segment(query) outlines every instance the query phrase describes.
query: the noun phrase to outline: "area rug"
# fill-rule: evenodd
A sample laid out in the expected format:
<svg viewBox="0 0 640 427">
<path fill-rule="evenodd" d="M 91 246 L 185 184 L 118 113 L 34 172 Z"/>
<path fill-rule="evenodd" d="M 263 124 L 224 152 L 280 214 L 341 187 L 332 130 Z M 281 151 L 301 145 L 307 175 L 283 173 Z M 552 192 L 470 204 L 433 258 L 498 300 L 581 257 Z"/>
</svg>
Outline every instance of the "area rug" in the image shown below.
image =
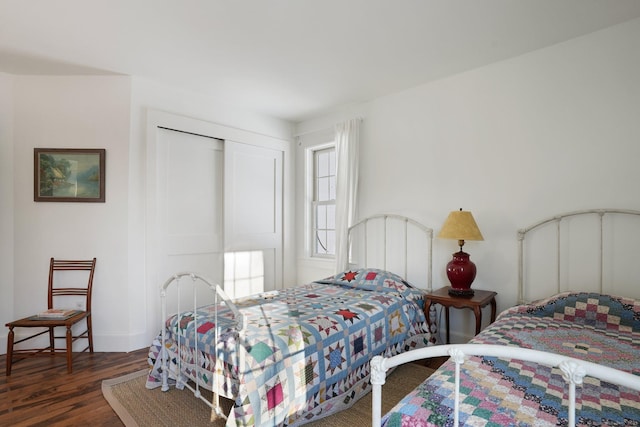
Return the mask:
<svg viewBox="0 0 640 427">
<path fill-rule="evenodd" d="M 210 408 L 201 400 L 194 398 L 191 391 L 172 388 L 166 392 L 162 392 L 159 388 L 151 390 L 146 389 L 145 385 L 148 369 L 124 376 L 102 381 L 102 391 L 104 396 L 126 427 L 187 426 L 203 426 L 220 427 L 224 426 L 224 419 L 210 421 Z M 416 363 L 410 363 L 398 367 L 387 379 L 383 389 L 383 398 L 382 413 L 389 411 L 395 404 L 432 373 L 432 369 Z M 362 426 L 371 424 L 371 395 L 369 394 L 358 401 L 349 409 L 305 425 L 311 427 L 327 427 Z M 229 412 L 232 403 L 225 399 L 223 403 L 225 413 Z M 211 400 L 211 392 L 201 389 L 202 395 Z"/>
</svg>

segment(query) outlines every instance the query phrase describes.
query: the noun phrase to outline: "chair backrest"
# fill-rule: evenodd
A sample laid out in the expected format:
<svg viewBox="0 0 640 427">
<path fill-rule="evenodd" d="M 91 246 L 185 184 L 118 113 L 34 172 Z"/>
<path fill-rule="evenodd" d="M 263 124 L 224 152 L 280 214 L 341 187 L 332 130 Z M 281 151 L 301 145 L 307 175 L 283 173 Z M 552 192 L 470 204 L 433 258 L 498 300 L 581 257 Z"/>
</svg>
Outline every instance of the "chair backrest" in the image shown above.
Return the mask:
<svg viewBox="0 0 640 427">
<path fill-rule="evenodd" d="M 90 312 L 91 308 L 91 304 L 92 288 L 96 262 L 96 258 L 89 260 L 63 260 L 51 258 L 50 263 L 48 286 L 48 309 L 54 308 L 54 297 L 61 296 L 85 296 L 85 311 Z M 59 280 L 54 273 L 58 272 L 65 272 L 76 271 L 86 271 L 88 277 L 85 285 L 84 278 L 74 280 L 74 286 L 70 286 L 62 277 Z"/>
</svg>

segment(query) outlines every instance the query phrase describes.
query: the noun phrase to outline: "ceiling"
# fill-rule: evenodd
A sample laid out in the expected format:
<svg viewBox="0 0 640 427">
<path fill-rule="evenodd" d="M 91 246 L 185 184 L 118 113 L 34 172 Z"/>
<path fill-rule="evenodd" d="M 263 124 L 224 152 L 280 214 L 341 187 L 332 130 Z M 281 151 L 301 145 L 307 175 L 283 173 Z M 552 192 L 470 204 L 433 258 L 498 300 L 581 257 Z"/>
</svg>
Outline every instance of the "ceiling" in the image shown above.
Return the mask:
<svg viewBox="0 0 640 427">
<path fill-rule="evenodd" d="M 609 26 L 640 17 L 640 0 L 236 0 L 0 0 L 0 71 L 13 74 L 57 75 L 110 74 L 138 76 L 217 98 L 225 103 L 294 122 L 300 121 L 342 106 L 358 103 L 568 40 Z"/>
</svg>

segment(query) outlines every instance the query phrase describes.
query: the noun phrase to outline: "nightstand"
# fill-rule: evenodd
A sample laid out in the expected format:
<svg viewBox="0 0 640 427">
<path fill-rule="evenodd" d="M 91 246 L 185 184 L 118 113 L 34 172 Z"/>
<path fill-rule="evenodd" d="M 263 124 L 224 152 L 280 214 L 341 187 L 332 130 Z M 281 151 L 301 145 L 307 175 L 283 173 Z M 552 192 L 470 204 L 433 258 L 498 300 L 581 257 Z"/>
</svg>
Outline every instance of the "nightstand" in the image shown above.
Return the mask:
<svg viewBox="0 0 640 427">
<path fill-rule="evenodd" d="M 450 344 L 449 313 L 449 308 L 452 307 L 460 309 L 465 308 L 471 309 L 474 313 L 476 321 L 475 330 L 476 335 L 480 332 L 482 321 L 482 308 L 490 304 L 491 306 L 491 314 L 490 323 L 495 322 L 496 312 L 496 292 L 481 290 L 474 290 L 474 296 L 458 296 L 450 295 L 448 291 L 450 287 L 444 287 L 429 293 L 425 293 L 425 307 L 424 309 L 428 325 L 432 324 L 429 313 L 432 304 L 441 304 L 445 309 L 446 331 L 446 343 Z"/>
</svg>

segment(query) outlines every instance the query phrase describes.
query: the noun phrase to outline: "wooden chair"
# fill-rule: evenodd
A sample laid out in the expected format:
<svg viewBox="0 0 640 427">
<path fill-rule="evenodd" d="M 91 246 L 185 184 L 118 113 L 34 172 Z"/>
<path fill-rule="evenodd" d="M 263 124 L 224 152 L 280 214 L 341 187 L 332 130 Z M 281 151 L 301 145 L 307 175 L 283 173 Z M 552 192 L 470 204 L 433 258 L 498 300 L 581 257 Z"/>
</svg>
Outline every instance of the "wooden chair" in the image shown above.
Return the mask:
<svg viewBox="0 0 640 427">
<path fill-rule="evenodd" d="M 60 260 L 51 258 L 50 263 L 48 285 L 48 309 L 61 308 L 70 308 L 73 312 L 58 318 L 50 317 L 42 314 L 34 315 L 5 324 L 9 329 L 7 341 L 6 368 L 6 376 L 11 374 L 12 362 L 28 357 L 43 356 L 66 356 L 68 374 L 72 372 L 72 363 L 73 343 L 79 339 L 87 339 L 89 345 L 80 352 L 88 351 L 93 353 L 93 345 L 91 309 L 92 288 L 96 262 L 96 258 L 89 260 Z M 37 349 L 14 349 L 14 345 L 48 333 L 49 337 L 49 346 Z M 87 272 L 88 278 L 85 286 L 83 276 L 81 285 L 75 286 L 68 284 L 63 284 L 65 279 L 70 279 L 69 275 L 71 271 Z M 64 306 L 59 302 L 66 298 L 78 296 L 84 297 L 84 309 Z M 43 330 L 14 342 L 14 330 L 16 328 L 39 328 Z M 86 323 L 86 329 L 82 332 L 75 335 L 71 328 L 84 319 Z M 67 330 L 64 336 L 56 336 L 55 327 L 63 327 Z M 64 339 L 66 344 L 65 348 L 56 348 L 56 340 Z M 78 278 L 74 276 L 74 285 Z M 58 302 L 57 306 L 54 302 Z"/>
</svg>

